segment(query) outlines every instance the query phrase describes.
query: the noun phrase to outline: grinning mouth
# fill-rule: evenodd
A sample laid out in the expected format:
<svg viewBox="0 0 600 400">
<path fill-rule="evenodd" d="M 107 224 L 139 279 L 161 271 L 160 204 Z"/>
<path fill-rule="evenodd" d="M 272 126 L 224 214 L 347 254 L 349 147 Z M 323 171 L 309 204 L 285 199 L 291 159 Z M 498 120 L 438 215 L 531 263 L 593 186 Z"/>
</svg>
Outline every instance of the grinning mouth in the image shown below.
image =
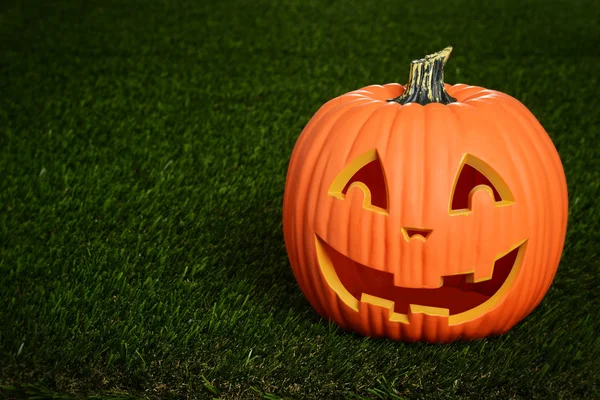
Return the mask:
<svg viewBox="0 0 600 400">
<path fill-rule="evenodd" d="M 464 322 L 490 310 L 504 298 L 504 294 L 512 287 L 521 265 L 526 241 L 521 242 L 511 250 L 498 257 L 494 263 L 493 274 L 490 278 L 477 282 L 473 282 L 473 273 L 441 277 L 441 286 L 437 288 L 411 288 L 395 286 L 393 273 L 377 270 L 361 264 L 340 253 L 316 235 L 317 253 L 321 270 L 329 285 L 348 306 L 358 311 L 360 302 L 365 302 L 389 309 L 389 320 L 408 323 L 412 313 L 423 313 L 448 317 L 450 325 Z"/>
</svg>

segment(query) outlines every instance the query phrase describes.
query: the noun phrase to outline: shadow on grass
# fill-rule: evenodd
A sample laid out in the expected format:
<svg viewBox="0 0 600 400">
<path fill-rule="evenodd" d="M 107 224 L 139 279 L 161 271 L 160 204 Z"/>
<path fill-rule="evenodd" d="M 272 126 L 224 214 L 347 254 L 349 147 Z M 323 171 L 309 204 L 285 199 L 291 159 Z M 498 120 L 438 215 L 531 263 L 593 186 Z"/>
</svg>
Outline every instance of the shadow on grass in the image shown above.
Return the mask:
<svg viewBox="0 0 600 400">
<path fill-rule="evenodd" d="M 225 282 L 242 286 L 245 293 L 255 298 L 256 302 L 273 310 L 281 310 L 272 316 L 283 318 L 290 308 L 295 313 L 311 315 L 313 323 L 324 320 L 314 311 L 298 286 L 289 263 L 284 241 L 282 227 L 282 194 L 265 201 L 260 194 L 245 203 L 245 209 L 241 212 L 233 207 L 220 210 L 212 223 L 214 225 L 221 225 L 225 222 L 223 236 L 229 240 L 215 244 L 214 253 L 222 255 L 218 263 L 228 267 L 223 277 Z M 227 248 L 231 243 L 236 243 L 235 252 Z"/>
</svg>

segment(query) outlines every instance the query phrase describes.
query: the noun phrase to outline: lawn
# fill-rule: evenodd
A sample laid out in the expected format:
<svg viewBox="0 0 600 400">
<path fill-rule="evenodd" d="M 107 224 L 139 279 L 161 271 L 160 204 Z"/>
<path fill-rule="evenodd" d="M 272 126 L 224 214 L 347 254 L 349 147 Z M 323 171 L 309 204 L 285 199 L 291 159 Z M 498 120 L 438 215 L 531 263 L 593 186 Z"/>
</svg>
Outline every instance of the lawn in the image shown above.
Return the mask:
<svg viewBox="0 0 600 400">
<path fill-rule="evenodd" d="M 3 0 L 0 11 L 0 397 L 63 397 L 271 399 L 297 399 L 600 398 L 600 260 L 600 146 L 598 78 L 600 31 L 598 2 L 573 0 L 551 1 L 326 1 L 56 0 Z M 281 211 L 287 164 L 297 136 L 321 104 L 338 95 L 372 83 L 407 82 L 409 61 L 449 46 L 455 46 L 444 76 L 447 83 L 466 83 L 503 91 L 521 100 L 540 120 L 560 153 L 569 186 L 569 226 L 563 257 L 552 287 L 534 312 L 505 336 L 447 345 L 406 344 L 347 333 L 317 316 L 294 281 L 283 241 Z"/>
</svg>

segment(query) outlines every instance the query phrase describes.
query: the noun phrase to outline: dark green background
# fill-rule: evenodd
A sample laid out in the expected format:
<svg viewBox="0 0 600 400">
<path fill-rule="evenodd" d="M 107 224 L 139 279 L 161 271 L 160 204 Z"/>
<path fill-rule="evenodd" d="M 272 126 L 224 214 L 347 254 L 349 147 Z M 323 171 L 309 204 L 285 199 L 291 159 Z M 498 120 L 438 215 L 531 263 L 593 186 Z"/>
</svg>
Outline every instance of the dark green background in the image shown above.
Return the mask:
<svg viewBox="0 0 600 400">
<path fill-rule="evenodd" d="M 0 4 L 0 369 L 0 396 L 65 395 L 214 398 L 418 398 L 600 398 L 600 312 L 598 244 L 600 180 L 598 69 L 599 9 L 596 1 L 322 1 L 167 1 L 149 0 L 27 1 L 3 0 Z M 565 251 L 555 281 L 541 305 L 524 321 L 503 337 L 446 346 L 402 343 L 364 338 L 340 330 L 318 317 L 299 291 L 288 263 L 281 230 L 281 208 L 287 163 L 298 134 L 319 106 L 334 96 L 372 83 L 407 82 L 409 61 L 452 44 L 455 48 L 446 70 L 447 83 L 461 82 L 500 90 L 518 98 L 535 114 L 551 136 L 563 160 L 569 186 L 570 216 Z"/>
</svg>

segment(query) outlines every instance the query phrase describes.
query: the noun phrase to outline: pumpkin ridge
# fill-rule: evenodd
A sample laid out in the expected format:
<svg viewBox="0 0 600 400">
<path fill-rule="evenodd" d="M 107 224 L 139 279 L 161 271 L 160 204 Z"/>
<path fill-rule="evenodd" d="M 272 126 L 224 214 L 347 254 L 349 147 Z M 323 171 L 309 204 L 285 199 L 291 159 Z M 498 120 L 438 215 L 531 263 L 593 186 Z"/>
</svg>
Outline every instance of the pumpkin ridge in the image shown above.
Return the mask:
<svg viewBox="0 0 600 400">
<path fill-rule="evenodd" d="M 529 140 L 529 129 L 522 125 L 504 106 L 504 99 L 500 98 L 492 105 L 483 105 L 479 111 L 489 120 L 495 122 L 489 126 L 494 129 L 499 137 L 503 138 L 503 142 L 507 144 L 506 148 L 512 164 L 517 170 L 529 169 L 533 177 L 529 184 L 522 180 L 522 175 L 518 173 L 516 178 L 521 184 L 517 186 L 524 187 L 526 191 L 518 204 L 522 203 L 525 198 L 529 198 L 533 204 L 540 204 L 546 196 L 540 193 L 547 185 L 542 186 L 538 168 L 528 168 L 528 163 L 538 165 L 542 158 L 537 148 L 537 144 Z M 530 296 L 540 290 L 537 286 L 542 273 L 544 263 L 540 262 L 543 257 L 544 250 L 543 246 L 536 246 L 536 251 L 530 251 L 524 257 L 534 258 L 529 263 L 542 266 L 542 268 L 533 269 L 529 280 L 534 288 L 516 292 L 514 299 L 516 306 L 513 316 L 505 316 L 505 320 L 500 324 L 505 330 L 507 326 L 512 325 L 512 321 L 517 315 L 519 320 L 528 313 L 524 305 L 531 303 Z M 536 236 L 538 222 L 529 220 L 528 225 L 531 230 L 528 235 L 529 237 Z M 510 118 L 497 119 L 497 111 L 491 107 L 502 109 Z M 541 220 L 546 220 L 547 207 L 538 207 L 544 214 Z M 510 133 L 514 131 L 523 132 L 518 138 L 514 139 Z M 525 149 L 533 149 L 536 153 L 532 154 Z M 506 138 L 512 139 L 508 143 Z M 527 138 L 524 145 L 523 138 Z M 530 213 L 529 218 L 534 215 Z"/>
<path fill-rule="evenodd" d="M 320 122 L 325 123 L 329 122 L 333 117 L 333 110 L 339 113 L 329 127 L 325 129 L 317 125 L 312 129 L 313 135 L 308 143 L 314 142 L 316 137 L 320 134 L 324 137 L 316 159 L 317 161 L 324 149 L 324 145 L 331 134 L 339 119 L 354 109 L 357 106 L 353 100 L 348 102 L 342 102 L 326 113 Z M 296 200 L 296 204 L 294 216 L 298 215 L 301 225 L 309 226 L 310 212 L 304 211 L 308 204 L 312 203 L 311 198 L 312 192 L 308 192 L 305 196 L 300 195 Z M 311 264 L 307 261 L 310 257 L 309 246 L 304 236 L 300 234 L 297 245 L 301 250 L 297 254 L 300 264 L 306 266 Z M 299 179 L 298 188 L 310 183 L 314 176 L 317 165 L 315 163 L 307 179 L 307 183 L 303 178 L 302 169 L 295 163 L 293 167 L 299 175 Z M 322 299 L 318 293 L 325 293 L 322 287 L 319 291 L 316 287 L 310 287 L 308 288 L 317 303 L 315 309 L 326 311 L 327 309 L 322 302 L 327 299 Z M 308 279 L 303 282 L 313 282 L 318 281 L 317 285 L 322 286 L 320 279 L 315 276 L 315 271 L 311 268 L 300 268 Z M 316 144 L 312 143 L 313 147 Z M 340 102 L 342 100 L 340 95 Z"/>
<path fill-rule="evenodd" d="M 356 137 L 352 140 L 352 143 L 344 159 L 344 165 L 348 165 L 350 155 L 356 146 L 357 141 L 361 134 L 364 134 L 364 127 L 377 115 L 379 111 L 381 113 L 385 112 L 385 107 L 376 107 L 369 116 L 367 116 L 365 120 L 357 131 Z M 375 102 L 377 100 L 372 100 Z"/>
<path fill-rule="evenodd" d="M 331 152 L 332 146 L 328 143 L 335 139 L 331 132 L 338 129 L 338 125 L 344 122 L 347 116 L 351 112 L 360 112 L 359 109 L 372 107 L 376 101 L 364 97 L 360 97 L 355 100 L 351 100 L 343 104 L 348 104 L 348 109 L 341 113 L 326 133 L 325 138 L 321 145 L 315 158 L 315 163 L 310 174 L 309 183 L 314 180 L 316 171 L 320 172 L 326 170 L 330 159 L 328 156 L 324 162 L 323 160 L 325 150 Z M 314 209 L 318 209 L 317 205 L 319 200 L 318 191 L 311 191 L 305 201 L 305 205 L 314 205 Z M 319 213 L 314 213 L 312 217 L 312 221 L 305 220 L 305 226 L 317 226 L 316 220 Z M 313 269 L 310 269 L 312 281 L 318 281 L 318 285 L 321 286 L 325 284 L 322 280 L 320 276 L 315 277 Z M 324 174 L 320 174 L 319 182 L 315 187 L 322 189 L 324 180 Z M 328 292 L 322 289 L 317 290 L 317 298 Z M 359 100 L 361 104 L 356 104 Z M 328 223 L 328 228 L 332 225 Z M 308 246 L 313 243 L 307 243 Z M 306 249 L 307 253 L 310 250 Z M 327 301 L 327 299 L 320 299 Z M 325 162 L 324 166 L 321 165 Z"/>
<path fill-rule="evenodd" d="M 501 103 L 499 104 L 502 109 L 511 116 L 512 120 L 517 127 L 524 131 L 537 134 L 537 130 L 535 125 L 528 114 L 522 109 L 520 110 L 513 106 L 515 102 L 522 106 L 522 104 L 515 99 L 511 98 L 514 102 L 510 100 L 507 104 Z M 547 147 L 544 149 L 540 148 L 540 138 L 532 135 L 523 135 L 527 137 L 530 145 L 534 150 L 537 161 L 544 166 L 543 171 L 553 170 L 553 176 L 561 176 L 560 171 L 555 168 L 555 162 L 546 160 L 541 154 L 548 154 Z M 553 243 L 560 240 L 560 235 L 552 235 L 553 229 L 549 222 L 555 220 L 550 209 L 545 208 L 545 214 L 550 214 L 541 218 L 541 226 L 535 225 L 546 237 L 545 243 Z M 548 275 L 555 274 L 558 267 L 558 263 L 550 261 L 557 256 L 547 251 L 544 252 L 540 251 L 540 265 L 556 265 L 555 269 L 551 271 L 546 268 L 541 268 L 541 272 L 543 279 L 537 279 L 539 285 L 543 285 L 544 282 L 548 281 Z M 541 197 L 546 201 L 554 200 L 558 202 L 555 207 L 563 210 L 568 208 L 568 204 L 563 204 L 565 199 L 552 196 L 552 183 L 547 172 L 537 180 L 546 182 L 541 187 L 549 191 Z M 531 291 L 532 297 L 548 288 L 540 287 L 535 291 Z M 539 296 L 535 301 L 529 301 L 537 306 L 543 296 Z M 563 224 L 562 221 L 567 219 L 563 217 L 561 220 L 561 228 Z M 547 285 L 549 288 L 551 281 Z"/>
</svg>

